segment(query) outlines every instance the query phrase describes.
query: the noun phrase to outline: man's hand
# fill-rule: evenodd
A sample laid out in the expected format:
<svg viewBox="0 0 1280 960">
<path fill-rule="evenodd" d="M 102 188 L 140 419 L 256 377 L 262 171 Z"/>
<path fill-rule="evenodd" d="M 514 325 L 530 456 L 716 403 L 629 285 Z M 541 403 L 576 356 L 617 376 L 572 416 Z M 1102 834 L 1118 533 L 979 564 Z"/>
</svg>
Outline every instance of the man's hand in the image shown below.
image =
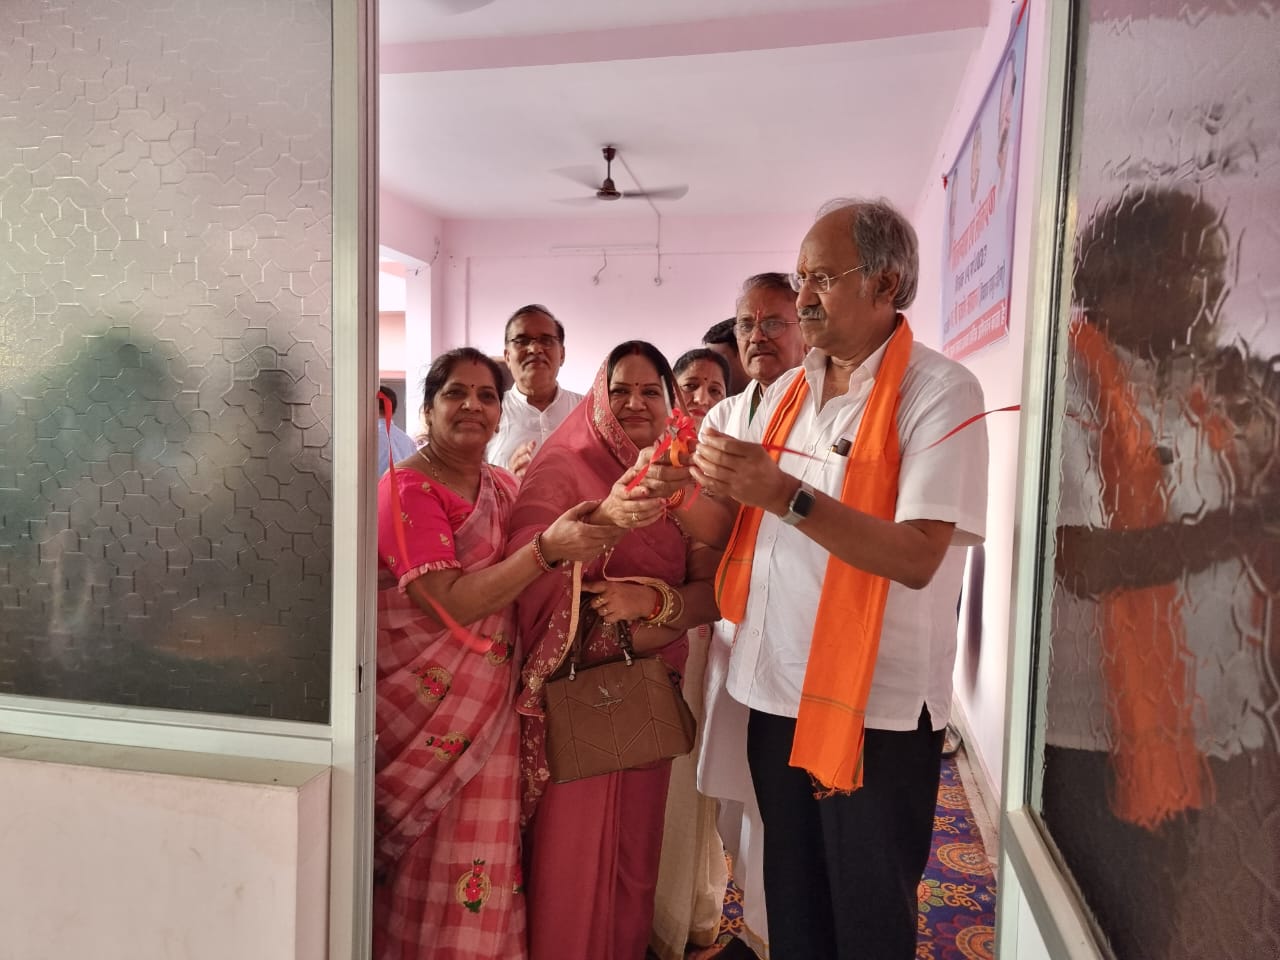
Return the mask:
<svg viewBox="0 0 1280 960">
<path fill-rule="evenodd" d="M 522 478 L 532 459 L 537 445 L 537 441 L 529 440 L 517 448 L 510 457 L 507 467 L 517 478 Z"/>
<path fill-rule="evenodd" d="M 730 498 L 744 505 L 760 507 L 775 514 L 783 515 L 799 483 L 795 478 L 781 470 L 776 462 L 761 445 L 741 441 L 708 427 L 694 454 L 692 472 L 695 479 L 710 493 L 717 497 Z"/>
</svg>

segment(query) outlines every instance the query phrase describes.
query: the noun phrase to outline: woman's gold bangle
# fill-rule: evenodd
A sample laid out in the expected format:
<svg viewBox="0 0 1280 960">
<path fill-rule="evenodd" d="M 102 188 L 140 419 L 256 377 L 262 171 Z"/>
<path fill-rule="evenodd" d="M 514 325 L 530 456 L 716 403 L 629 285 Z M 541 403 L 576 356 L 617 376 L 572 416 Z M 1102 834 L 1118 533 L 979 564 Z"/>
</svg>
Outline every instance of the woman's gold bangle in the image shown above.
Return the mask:
<svg viewBox="0 0 1280 960">
<path fill-rule="evenodd" d="M 651 584 L 661 595 L 661 606 L 654 615 L 641 619 L 642 623 L 648 626 L 664 626 L 678 619 L 683 613 L 684 605 L 683 598 L 677 590 L 662 581 L 656 581 Z"/>
</svg>

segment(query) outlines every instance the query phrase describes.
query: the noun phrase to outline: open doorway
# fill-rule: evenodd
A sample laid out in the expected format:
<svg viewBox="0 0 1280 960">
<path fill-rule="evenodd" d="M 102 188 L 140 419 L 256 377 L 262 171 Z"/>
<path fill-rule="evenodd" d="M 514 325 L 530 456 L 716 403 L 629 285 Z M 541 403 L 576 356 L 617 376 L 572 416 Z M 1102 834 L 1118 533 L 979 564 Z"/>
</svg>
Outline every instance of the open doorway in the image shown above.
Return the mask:
<svg viewBox="0 0 1280 960">
<path fill-rule="evenodd" d="M 506 353 L 506 320 L 522 304 L 545 304 L 564 327 L 559 385 L 583 395 L 611 347 L 632 337 L 652 341 L 670 359 L 699 344 L 706 329 L 730 316 L 745 277 L 794 269 L 798 246 L 819 204 L 837 195 L 882 193 L 909 213 L 940 168 L 931 148 L 943 137 L 953 105 L 936 91 L 956 89 L 986 33 L 990 2 L 952 3 L 937 21 L 887 4 L 816 2 L 801 16 L 787 0 L 702 3 L 694 23 L 684 3 L 598 5 L 590 10 L 559 0 L 526 10 L 496 2 L 445 13 L 446 5 L 383 0 L 380 108 L 382 245 L 429 260 L 430 348 L 419 358 L 406 348 L 406 395 L 410 397 L 427 361 L 447 349 L 471 345 L 491 357 Z M 886 142 L 929 143 L 930 149 L 879 152 L 866 149 L 868 130 Z M 621 197 L 602 199 L 607 175 Z M 885 84 L 886 75 L 923 79 Z M 415 324 L 406 314 L 406 344 Z M 822 149 L 796 149 L 818 139 Z"/>
</svg>

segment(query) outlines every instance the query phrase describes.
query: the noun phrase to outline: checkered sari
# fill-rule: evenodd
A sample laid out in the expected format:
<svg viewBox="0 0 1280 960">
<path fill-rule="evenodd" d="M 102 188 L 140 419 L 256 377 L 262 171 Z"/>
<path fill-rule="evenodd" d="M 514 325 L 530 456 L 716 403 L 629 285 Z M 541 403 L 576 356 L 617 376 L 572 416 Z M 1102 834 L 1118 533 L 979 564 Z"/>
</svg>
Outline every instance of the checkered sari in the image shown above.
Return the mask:
<svg viewBox="0 0 1280 960">
<path fill-rule="evenodd" d="M 415 605 L 403 591 L 407 583 L 430 570 L 457 568 L 473 572 L 501 560 L 515 484 L 509 473 L 485 468 L 475 508 L 414 470 L 396 470 L 408 557 L 399 557 L 390 514 L 389 474 L 379 487 L 379 550 L 374 955 L 379 960 L 525 958 L 525 910 L 520 867 L 518 746 L 520 729 L 512 706 L 514 681 L 511 611 L 507 609 L 468 626 L 476 634 L 493 640 L 488 653 L 475 653 Z"/>
</svg>

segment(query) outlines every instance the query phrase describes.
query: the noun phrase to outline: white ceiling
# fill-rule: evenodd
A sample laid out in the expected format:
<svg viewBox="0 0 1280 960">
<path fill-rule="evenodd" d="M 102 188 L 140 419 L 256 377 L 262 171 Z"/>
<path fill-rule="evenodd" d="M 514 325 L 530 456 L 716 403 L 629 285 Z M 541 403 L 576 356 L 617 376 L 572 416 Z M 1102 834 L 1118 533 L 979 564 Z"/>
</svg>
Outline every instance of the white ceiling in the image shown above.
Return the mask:
<svg viewBox="0 0 1280 960">
<path fill-rule="evenodd" d="M 806 11 L 879 6 L 883 0 L 671 0 L 486 0 L 477 9 L 465 10 L 481 0 L 382 0 L 379 7 L 379 33 L 382 44 L 512 35 L 535 35 L 668 24 L 681 24 L 693 21 L 749 17 L 761 14 L 786 13 L 801 8 Z M 912 0 L 901 0 L 905 7 Z M 463 12 L 450 14 L 452 8 Z"/>
<path fill-rule="evenodd" d="M 380 168 L 383 188 L 448 219 L 470 219 L 653 215 L 642 200 L 570 205 L 556 200 L 590 194 L 559 171 L 572 167 L 599 180 L 604 174 L 601 145 L 616 144 L 640 183 L 634 184 L 617 161 L 612 172 L 620 190 L 688 184 L 685 198 L 659 204 L 665 216 L 697 216 L 750 213 L 809 213 L 825 199 L 846 193 L 880 193 L 909 208 L 938 161 L 938 141 L 966 66 L 981 41 L 990 0 L 808 0 L 805 13 L 793 12 L 794 0 L 497 0 L 469 13 L 443 15 L 442 5 L 476 0 L 381 0 Z"/>
</svg>

